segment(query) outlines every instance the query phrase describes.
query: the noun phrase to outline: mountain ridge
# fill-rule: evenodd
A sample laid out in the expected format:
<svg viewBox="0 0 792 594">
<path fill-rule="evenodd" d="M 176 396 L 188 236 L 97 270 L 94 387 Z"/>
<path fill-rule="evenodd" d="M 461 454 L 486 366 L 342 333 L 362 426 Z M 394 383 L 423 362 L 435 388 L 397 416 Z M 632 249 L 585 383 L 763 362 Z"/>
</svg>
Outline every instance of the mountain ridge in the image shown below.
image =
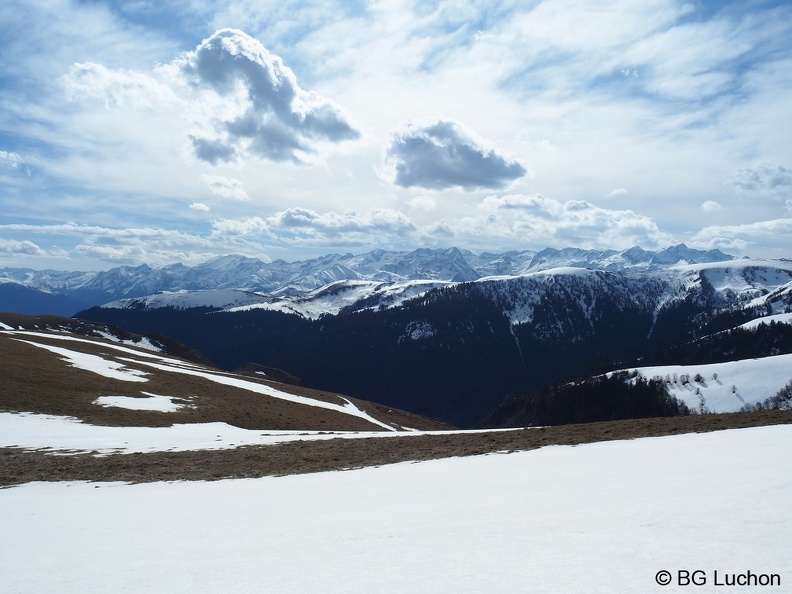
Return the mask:
<svg viewBox="0 0 792 594">
<path fill-rule="evenodd" d="M 716 250 L 702 251 L 681 244 L 658 251 L 647 251 L 636 246 L 627 250 L 584 250 L 576 248 L 512 251 L 499 254 L 484 252 L 478 254 L 455 247 L 440 249 L 420 248 L 410 251 L 389 251 L 378 249 L 362 254 L 330 254 L 307 260 L 291 262 L 280 260 L 269 262 L 240 255 L 219 256 L 192 267 L 177 263 L 158 268 L 143 264 L 136 266 L 122 266 L 99 272 L 36 270 L 21 268 L 0 268 L 0 304 L 13 302 L 18 309 L 25 302 L 7 297 L 10 282 L 38 292 L 41 301 L 47 301 L 45 293 L 71 300 L 59 311 L 22 311 L 18 313 L 41 313 L 74 314 L 73 303 L 83 308 L 125 298 L 140 297 L 164 291 L 234 289 L 283 297 L 301 295 L 338 281 L 371 281 L 392 283 L 415 280 L 461 282 L 497 275 L 518 275 L 565 266 L 573 266 L 609 270 L 654 270 L 675 263 L 694 263 L 735 260 L 735 257 Z"/>
</svg>

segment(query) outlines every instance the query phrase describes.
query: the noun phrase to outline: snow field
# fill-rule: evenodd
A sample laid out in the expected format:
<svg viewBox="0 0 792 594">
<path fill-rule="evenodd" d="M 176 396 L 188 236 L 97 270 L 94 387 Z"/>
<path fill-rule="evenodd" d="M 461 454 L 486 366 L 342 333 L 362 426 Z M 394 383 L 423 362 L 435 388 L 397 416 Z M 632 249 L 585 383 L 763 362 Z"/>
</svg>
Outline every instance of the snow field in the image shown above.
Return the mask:
<svg viewBox="0 0 792 594">
<path fill-rule="evenodd" d="M 691 570 L 780 573 L 784 592 L 792 579 L 792 509 L 787 503 L 792 484 L 792 460 L 776 454 L 790 444 L 792 426 L 776 426 L 576 446 L 556 446 L 534 451 L 402 464 L 351 471 L 246 480 L 141 484 L 33 483 L 0 491 L 0 521 L 5 537 L 0 542 L 0 590 L 7 592 L 432 592 L 685 592 L 691 588 L 660 587 L 654 582 L 657 571 Z"/>
</svg>

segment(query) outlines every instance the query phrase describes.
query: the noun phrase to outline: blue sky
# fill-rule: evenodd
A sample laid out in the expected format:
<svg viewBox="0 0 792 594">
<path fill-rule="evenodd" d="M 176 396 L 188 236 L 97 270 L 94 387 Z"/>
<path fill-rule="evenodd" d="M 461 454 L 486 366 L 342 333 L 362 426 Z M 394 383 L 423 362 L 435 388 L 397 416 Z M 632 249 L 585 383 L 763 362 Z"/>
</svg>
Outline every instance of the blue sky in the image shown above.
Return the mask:
<svg viewBox="0 0 792 594">
<path fill-rule="evenodd" d="M 293 261 L 325 253 L 458 246 L 479 252 L 558 247 L 655 249 L 678 243 L 754 257 L 792 257 L 792 3 L 763 1 L 589 0 L 380 2 L 85 0 L 6 0 L 0 14 L 0 266 L 89 270 L 128 264 L 196 263 L 227 253 Z"/>
</svg>

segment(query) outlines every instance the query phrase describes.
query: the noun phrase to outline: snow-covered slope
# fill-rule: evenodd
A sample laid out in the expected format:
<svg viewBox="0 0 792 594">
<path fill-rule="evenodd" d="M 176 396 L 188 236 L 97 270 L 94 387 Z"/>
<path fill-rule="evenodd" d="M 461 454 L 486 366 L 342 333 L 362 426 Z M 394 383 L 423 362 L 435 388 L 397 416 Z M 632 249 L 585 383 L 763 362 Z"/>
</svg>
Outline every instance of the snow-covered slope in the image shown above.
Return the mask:
<svg viewBox="0 0 792 594">
<path fill-rule="evenodd" d="M 761 403 L 774 396 L 788 383 L 792 380 L 792 353 L 762 358 L 707 364 L 655 366 L 642 367 L 632 370 L 645 379 L 659 378 L 664 381 L 670 394 L 682 401 L 693 411 L 719 413 L 739 411 L 747 405 Z"/>
<path fill-rule="evenodd" d="M 11 592 L 366 592 L 551 593 L 686 592 L 692 589 L 679 581 L 681 571 L 698 571 L 708 584 L 695 591 L 738 591 L 716 584 L 748 572 L 776 580 L 775 586 L 748 590 L 783 591 L 792 575 L 792 508 L 787 504 L 792 487 L 792 461 L 785 453 L 792 438 L 792 425 L 545 448 L 534 451 L 398 464 L 350 471 L 243 480 L 133 484 L 107 483 L 34 483 L 0 490 L 0 573 L 4 590 Z M 671 585 L 657 586 L 667 575 Z"/>
<path fill-rule="evenodd" d="M 653 273 L 660 277 L 675 278 L 684 283 L 687 288 L 697 287 L 711 290 L 725 304 L 735 305 L 743 307 L 757 307 L 767 304 L 776 309 L 776 313 L 781 313 L 781 309 L 792 303 L 789 297 L 792 286 L 792 260 L 755 260 L 743 259 L 726 262 L 696 264 L 672 267 Z"/>
</svg>

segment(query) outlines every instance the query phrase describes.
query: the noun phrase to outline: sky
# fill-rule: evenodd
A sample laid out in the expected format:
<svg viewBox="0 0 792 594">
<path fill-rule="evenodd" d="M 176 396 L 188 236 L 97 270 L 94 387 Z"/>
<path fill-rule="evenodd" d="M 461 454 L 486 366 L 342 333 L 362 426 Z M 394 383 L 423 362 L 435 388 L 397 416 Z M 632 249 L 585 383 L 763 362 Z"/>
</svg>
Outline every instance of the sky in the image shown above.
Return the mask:
<svg viewBox="0 0 792 594">
<path fill-rule="evenodd" d="M 179 0 L 5 0 L 0 13 L 0 266 L 94 271 L 121 265 L 196 264 L 225 253 L 294 261 L 324 254 L 457 246 L 477 252 L 572 247 L 592 249 L 661 248 L 677 244 L 760 258 L 792 257 L 792 4 L 787 0 L 643 0 L 429 1 Z"/>
</svg>

